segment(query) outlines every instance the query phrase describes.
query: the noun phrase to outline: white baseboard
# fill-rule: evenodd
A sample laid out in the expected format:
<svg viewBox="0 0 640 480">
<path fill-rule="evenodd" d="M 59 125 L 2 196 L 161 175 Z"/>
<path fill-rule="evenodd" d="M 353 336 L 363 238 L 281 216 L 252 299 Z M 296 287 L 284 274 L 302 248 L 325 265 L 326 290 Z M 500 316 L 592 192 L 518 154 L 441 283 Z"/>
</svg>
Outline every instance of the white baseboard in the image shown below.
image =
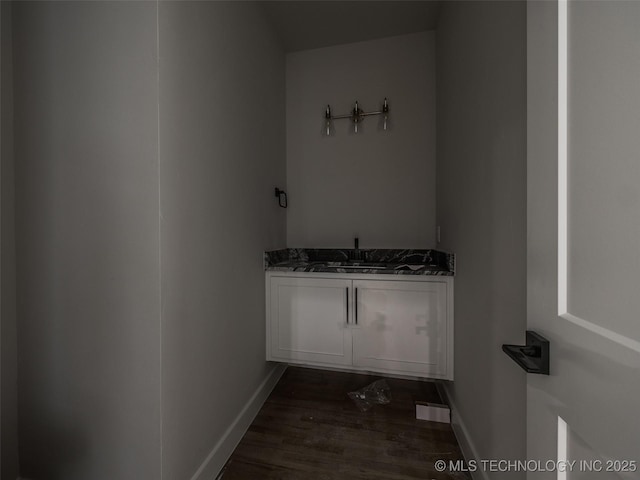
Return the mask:
<svg viewBox="0 0 640 480">
<path fill-rule="evenodd" d="M 455 435 L 463 455 L 466 461 L 479 459 L 477 451 L 471 437 L 459 412 L 449 393 L 446 385 L 438 382 L 437 387 L 443 401 L 450 407 L 451 413 L 451 424 Z M 474 480 L 490 480 L 487 472 L 482 469 L 479 469 L 474 472 L 469 472 Z"/>
<path fill-rule="evenodd" d="M 211 451 L 205 460 L 192 477 L 191 480 L 214 480 L 220 472 L 244 435 L 256 416 L 262 406 L 280 379 L 286 369 L 286 365 L 278 365 L 273 368 L 270 374 L 266 377 Z"/>
</svg>

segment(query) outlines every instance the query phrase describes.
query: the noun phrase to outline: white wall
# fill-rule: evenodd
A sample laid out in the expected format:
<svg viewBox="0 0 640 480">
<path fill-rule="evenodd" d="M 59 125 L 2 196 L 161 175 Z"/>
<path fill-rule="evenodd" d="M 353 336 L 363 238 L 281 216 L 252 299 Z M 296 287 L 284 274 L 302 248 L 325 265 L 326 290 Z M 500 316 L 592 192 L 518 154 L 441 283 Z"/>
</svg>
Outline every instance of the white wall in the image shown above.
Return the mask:
<svg viewBox="0 0 640 480">
<path fill-rule="evenodd" d="M 16 206 L 19 409 L 21 476 L 33 480 L 160 479 L 160 304 L 158 252 L 157 59 L 156 4 L 143 2 L 17 2 L 14 6 Z"/>
<path fill-rule="evenodd" d="M 285 184 L 285 61 L 283 52 L 255 3 L 209 2 L 141 3 L 123 2 L 17 3 L 14 18 L 16 201 L 19 410 L 21 476 L 33 479 L 191 479 L 255 392 L 275 370 L 264 361 L 264 293 L 263 250 L 285 247 L 286 212 L 278 207 L 272 189 Z M 3 256 L 13 244 L 4 223 L 12 220 L 10 188 L 5 190 L 5 151 L 10 143 L 3 143 Z M 11 434 L 5 415 L 3 409 L 3 439 Z M 13 274 L 9 264 L 3 264 L 3 282 Z M 11 303 L 2 301 L 3 315 L 11 314 Z"/>
<path fill-rule="evenodd" d="M 188 480 L 211 452 L 272 368 L 265 361 L 265 314 L 263 250 L 285 247 L 285 211 L 277 206 L 273 187 L 285 184 L 284 105 L 284 53 L 262 16 L 262 10 L 251 2 L 160 2 L 160 144 L 162 277 L 163 427 L 163 475 L 165 480 Z"/>
<path fill-rule="evenodd" d="M 287 54 L 286 64 L 287 166 L 287 187 L 290 203 L 287 212 L 287 243 L 289 247 L 352 247 L 354 236 L 360 236 L 361 247 L 396 248 L 427 248 L 435 246 L 435 37 L 433 31 Z M 387 132 L 378 131 L 379 116 L 366 118 L 358 135 L 351 134 L 352 123 L 348 120 L 335 121 L 335 136 L 323 137 L 324 109 L 330 103 L 334 114 L 350 113 L 356 99 L 365 111 L 379 110 L 384 97 L 389 99 L 392 129 Z"/>
<path fill-rule="evenodd" d="M 0 283 L 2 295 L 0 300 L 1 308 L 1 346 L 0 371 L 1 401 L 0 414 L 1 448 L 0 452 L 1 462 L 0 478 L 12 480 L 18 478 L 18 436 L 17 413 L 17 344 L 16 299 L 15 219 L 13 129 L 13 86 L 11 2 L 1 2 L 1 86 L 1 157 L 0 171 L 1 183 L 1 221 L 0 254 L 1 272 Z"/>
<path fill-rule="evenodd" d="M 456 253 L 455 306 L 455 381 L 447 387 L 454 403 L 478 458 L 521 459 L 525 457 L 525 373 L 501 351 L 502 343 L 523 343 L 526 320 L 526 2 L 483 2 L 445 2 L 442 9 L 437 32 L 438 110 L 438 223 L 442 228 L 442 247 Z M 524 478 L 524 474 L 512 473 L 504 477 Z"/>
</svg>

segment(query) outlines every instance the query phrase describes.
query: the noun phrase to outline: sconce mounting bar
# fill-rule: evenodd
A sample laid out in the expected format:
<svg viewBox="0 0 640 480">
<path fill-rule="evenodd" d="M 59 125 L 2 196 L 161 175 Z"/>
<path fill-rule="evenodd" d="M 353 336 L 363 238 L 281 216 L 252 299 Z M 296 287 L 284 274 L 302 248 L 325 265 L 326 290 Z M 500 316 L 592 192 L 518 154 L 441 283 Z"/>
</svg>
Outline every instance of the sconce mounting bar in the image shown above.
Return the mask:
<svg viewBox="0 0 640 480">
<path fill-rule="evenodd" d="M 384 113 L 386 113 L 381 110 L 379 111 L 366 112 L 362 111 L 359 115 L 362 117 L 375 115 L 379 115 Z M 354 114 L 344 114 L 342 115 L 333 115 L 330 117 L 332 120 L 348 118 L 352 118 Z"/>
</svg>

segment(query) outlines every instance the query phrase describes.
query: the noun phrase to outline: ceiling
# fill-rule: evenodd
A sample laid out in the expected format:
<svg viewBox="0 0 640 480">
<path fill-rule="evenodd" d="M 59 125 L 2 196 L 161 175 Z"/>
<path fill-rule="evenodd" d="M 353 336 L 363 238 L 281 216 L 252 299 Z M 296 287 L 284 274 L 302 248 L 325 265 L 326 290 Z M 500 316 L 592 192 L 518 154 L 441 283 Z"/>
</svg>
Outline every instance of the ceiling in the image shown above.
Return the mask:
<svg viewBox="0 0 640 480">
<path fill-rule="evenodd" d="M 375 1 L 363 0 L 352 1 L 334 0 L 317 1 L 313 0 L 301 0 L 273 1 L 268 0 L 261 2 L 268 16 L 279 36 L 286 52 L 303 50 L 368 40 L 435 29 L 440 1 L 400 0 Z"/>
</svg>

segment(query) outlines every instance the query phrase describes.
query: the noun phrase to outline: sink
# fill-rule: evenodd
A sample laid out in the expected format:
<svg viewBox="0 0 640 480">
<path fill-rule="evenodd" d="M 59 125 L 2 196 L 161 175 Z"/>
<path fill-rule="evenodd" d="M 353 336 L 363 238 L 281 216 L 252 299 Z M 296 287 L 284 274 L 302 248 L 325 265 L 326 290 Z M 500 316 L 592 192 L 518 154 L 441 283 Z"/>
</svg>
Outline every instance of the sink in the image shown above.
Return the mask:
<svg viewBox="0 0 640 480">
<path fill-rule="evenodd" d="M 415 264 L 406 264 L 402 263 L 398 264 L 393 264 L 378 262 L 353 261 L 341 261 L 313 262 L 308 265 L 312 268 L 332 268 L 350 270 L 419 270 L 427 268 L 433 270 L 442 270 L 442 268 L 433 265 Z"/>
<path fill-rule="evenodd" d="M 312 262 L 309 266 L 316 267 L 326 267 L 330 268 L 351 269 L 387 269 L 391 267 L 382 263 L 365 262 L 357 261 L 328 261 L 326 262 Z"/>
<path fill-rule="evenodd" d="M 387 267 L 374 264 L 348 264 L 344 265 L 340 265 L 336 267 L 338 268 L 353 269 L 386 269 Z"/>
</svg>

